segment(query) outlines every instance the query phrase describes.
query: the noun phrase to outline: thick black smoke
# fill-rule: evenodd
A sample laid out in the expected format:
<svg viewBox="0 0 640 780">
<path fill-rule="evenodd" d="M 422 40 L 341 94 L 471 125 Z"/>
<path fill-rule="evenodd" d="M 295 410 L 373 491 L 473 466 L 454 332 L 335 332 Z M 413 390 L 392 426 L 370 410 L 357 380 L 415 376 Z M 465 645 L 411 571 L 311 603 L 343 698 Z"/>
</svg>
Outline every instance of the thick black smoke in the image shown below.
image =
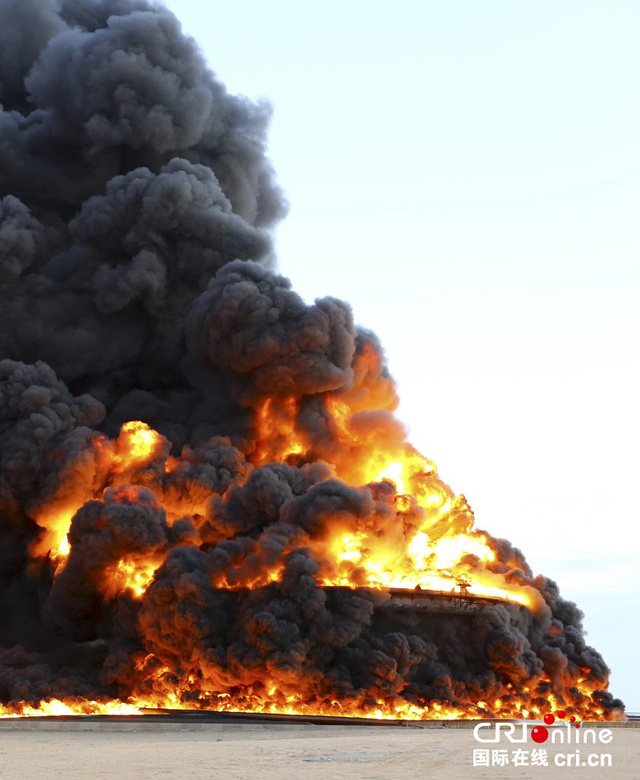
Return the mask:
<svg viewBox="0 0 640 780">
<path fill-rule="evenodd" d="M 0 276 L 3 326 L 0 332 L 0 355 L 28 363 L 45 360 L 74 394 L 89 392 L 108 408 L 107 430 L 115 431 L 123 420 L 152 416 L 155 426 L 167 425 L 180 445 L 229 398 L 204 398 L 178 368 L 184 356 L 184 323 L 195 299 L 222 265 L 237 258 L 272 264 L 272 245 L 269 229 L 286 209 L 263 150 L 270 109 L 230 95 L 209 70 L 193 41 L 184 36 L 175 17 L 159 6 L 143 2 L 32 2 L 5 0 L 0 7 Z"/>
<path fill-rule="evenodd" d="M 533 577 L 520 553 L 500 540 L 494 571 L 539 590 L 545 603 L 536 613 L 506 605 L 487 608 L 470 621 L 440 616 L 401 622 L 378 608 L 385 596 L 362 589 L 322 589 L 317 578 L 332 565 L 320 552 L 336 527 L 348 532 L 417 526 L 415 505 L 399 521 L 389 483 L 352 488 L 335 477 L 335 468 L 354 469 L 367 441 L 402 441 L 403 430 L 392 414 L 396 396 L 375 335 L 354 327 L 349 305 L 327 297 L 308 307 L 273 270 L 272 228 L 287 210 L 264 150 L 270 107 L 228 94 L 170 12 L 149 0 L 0 0 L 0 627 L 0 700 L 6 703 L 64 696 L 145 696 L 182 690 L 182 701 L 218 705 L 218 693 L 249 702 L 290 694 L 326 710 L 333 699 L 366 709 L 396 700 L 473 707 L 478 701 L 532 699 L 544 706 L 550 692 L 569 707 L 621 707 L 605 690 L 608 671 L 601 657 L 584 643 L 579 610 L 561 598 L 553 582 Z M 308 454 L 277 464 L 260 461 L 256 419 L 270 401 L 273 415 L 290 396 L 298 397 L 294 423 L 306 438 Z M 128 420 L 145 421 L 164 436 L 144 464 L 124 464 L 118 430 Z M 41 549 L 53 516 L 71 509 L 70 554 L 63 569 Z M 141 597 L 118 585 L 119 565 L 139 566 L 146 559 L 158 569 Z M 360 448 L 343 444 L 328 400 L 349 404 Z M 585 677 L 596 691 L 589 700 L 571 683 Z M 279 570 L 278 581 L 260 581 L 269 570 Z"/>
</svg>

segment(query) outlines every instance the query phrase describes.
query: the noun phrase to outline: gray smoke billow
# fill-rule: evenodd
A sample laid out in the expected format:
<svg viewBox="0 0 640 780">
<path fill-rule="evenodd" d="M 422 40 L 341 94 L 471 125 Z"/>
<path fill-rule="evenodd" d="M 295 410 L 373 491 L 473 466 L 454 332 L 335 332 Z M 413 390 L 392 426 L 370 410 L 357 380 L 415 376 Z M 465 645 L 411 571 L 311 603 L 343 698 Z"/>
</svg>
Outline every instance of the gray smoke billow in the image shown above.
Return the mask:
<svg viewBox="0 0 640 780">
<path fill-rule="evenodd" d="M 221 691 L 247 703 L 289 692 L 318 707 L 334 700 L 364 708 L 400 701 L 477 709 L 479 700 L 525 701 L 544 706 L 551 695 L 571 711 L 615 713 L 623 706 L 607 692 L 608 670 L 600 655 L 585 643 L 580 610 L 562 598 L 552 580 L 533 576 L 522 555 L 505 540 L 494 540 L 497 573 L 540 592 L 544 606 L 535 613 L 505 605 L 487 607 L 467 621 L 437 614 L 403 622 L 378 607 L 382 596 L 367 589 L 320 588 L 317 580 L 328 564 L 315 552 L 330 535 L 336 516 L 344 529 L 383 528 L 394 522 L 417 523 L 415 506 L 398 522 L 389 482 L 354 488 L 336 477 L 336 469 L 358 459 L 358 447 L 345 451 L 329 407 L 331 398 L 355 403 L 353 427 L 396 442 L 404 434 L 392 414 L 395 395 L 376 336 L 355 326 L 349 305 L 328 297 L 308 306 L 274 270 L 272 230 L 287 208 L 264 150 L 271 108 L 228 94 L 170 11 L 148 0 L 0 0 L 0 600 L 0 700 L 6 704 L 57 697 L 145 697 L 180 689 L 183 703 L 214 706 Z M 261 457 L 258 418 L 269 402 L 275 419 L 292 396 L 297 398 L 295 425 L 309 445 L 305 455 L 278 464 Z M 151 460 L 114 471 L 120 426 L 131 419 L 147 423 L 162 435 Z M 36 552 L 47 528 L 47 510 L 67 507 L 79 495 L 69 535 L 70 557 L 56 576 L 53 557 Z M 141 597 L 104 584 L 121 561 L 155 560 L 159 568 Z M 251 588 L 265 571 L 280 569 L 279 580 Z"/>
</svg>

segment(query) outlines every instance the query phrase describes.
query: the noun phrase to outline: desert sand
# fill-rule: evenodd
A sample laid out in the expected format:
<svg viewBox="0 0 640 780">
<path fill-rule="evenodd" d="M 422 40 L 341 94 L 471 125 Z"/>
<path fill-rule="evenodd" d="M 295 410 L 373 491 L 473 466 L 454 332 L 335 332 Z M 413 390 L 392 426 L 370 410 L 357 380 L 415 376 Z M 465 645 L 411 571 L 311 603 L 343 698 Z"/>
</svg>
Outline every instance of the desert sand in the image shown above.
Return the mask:
<svg viewBox="0 0 640 780">
<path fill-rule="evenodd" d="M 474 740 L 471 728 L 429 727 L 336 727 L 301 725 L 246 725 L 106 724 L 2 721 L 0 725 L 0 777 L 15 780 L 110 778 L 145 780 L 153 778 L 250 780 L 283 778 L 388 780 L 392 778 L 422 778 L 450 780 L 497 778 L 581 778 L 637 780 L 640 776 L 640 728 L 615 728 L 611 744 L 580 745 L 581 759 L 592 753 L 611 753 L 612 767 L 558 767 L 553 761 L 557 752 L 575 752 L 576 746 L 516 744 L 481 745 Z M 505 750 L 547 748 L 548 766 L 515 766 L 511 763 L 507 766 L 473 766 L 473 750 L 495 747 Z"/>
</svg>

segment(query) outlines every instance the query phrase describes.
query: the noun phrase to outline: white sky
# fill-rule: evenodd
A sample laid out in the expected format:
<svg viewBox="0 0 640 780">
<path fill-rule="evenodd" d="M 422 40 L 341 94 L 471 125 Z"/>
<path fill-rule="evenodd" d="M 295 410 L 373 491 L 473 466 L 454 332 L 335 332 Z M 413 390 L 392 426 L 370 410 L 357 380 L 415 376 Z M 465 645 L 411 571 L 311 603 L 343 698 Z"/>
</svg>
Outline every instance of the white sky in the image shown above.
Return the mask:
<svg viewBox="0 0 640 780">
<path fill-rule="evenodd" d="M 640 465 L 638 269 L 640 193 L 639 4 L 633 1 L 520 3 L 479 0 L 304 0 L 174 0 L 167 3 L 202 46 L 212 66 L 231 91 L 269 100 L 274 106 L 269 152 L 292 210 L 277 232 L 280 269 L 307 300 L 328 294 L 351 301 L 357 321 L 379 333 L 402 398 L 400 413 L 415 445 L 438 464 L 441 476 L 470 501 L 479 527 L 521 546 L 534 570 L 558 580 L 562 593 L 583 608 L 589 639 L 613 669 L 612 690 L 633 710 L 640 710 L 640 692 L 635 655 L 640 646 L 638 564 L 640 536 L 636 489 Z"/>
</svg>

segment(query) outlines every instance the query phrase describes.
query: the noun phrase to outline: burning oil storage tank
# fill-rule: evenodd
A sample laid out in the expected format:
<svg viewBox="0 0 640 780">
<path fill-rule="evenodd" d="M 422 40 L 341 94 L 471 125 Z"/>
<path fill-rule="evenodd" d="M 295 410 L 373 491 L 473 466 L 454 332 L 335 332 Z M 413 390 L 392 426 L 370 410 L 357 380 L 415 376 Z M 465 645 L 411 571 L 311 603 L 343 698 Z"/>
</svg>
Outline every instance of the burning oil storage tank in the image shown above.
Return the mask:
<svg viewBox="0 0 640 780">
<path fill-rule="evenodd" d="M 0 0 L 0 311 L 0 661 L 0 713 L 41 712 L 64 699 L 85 711 L 120 704 L 272 711 L 400 714 L 414 706 L 414 718 L 433 717 L 433 703 L 455 706 L 457 716 L 540 710 L 551 692 L 567 711 L 599 718 L 623 706 L 608 691 L 608 666 L 586 643 L 578 607 L 562 599 L 555 582 L 533 572 L 513 544 L 476 529 L 472 508 L 439 477 L 435 465 L 412 445 L 396 412 L 400 400 L 378 337 L 358 325 L 349 304 L 327 295 L 309 305 L 276 270 L 272 230 L 288 208 L 266 154 L 269 108 L 229 93 L 170 11 L 148 0 Z M 532 608 L 481 596 L 496 592 L 530 596 Z M 473 597 L 455 579 L 459 574 L 488 587 Z M 389 589 L 419 583 L 430 593 Z"/>
<path fill-rule="evenodd" d="M 509 659 L 516 657 L 523 666 L 528 666 L 530 652 L 518 640 L 518 636 L 535 636 L 536 611 L 532 608 L 508 599 L 471 595 L 464 582 L 458 582 L 457 586 L 447 592 L 422 589 L 418 585 L 414 589 L 400 588 L 379 589 L 369 588 L 325 587 L 328 609 L 335 609 L 338 601 L 348 592 L 373 602 L 371 626 L 372 633 L 379 636 L 394 634 L 411 637 L 418 637 L 431 647 L 432 655 L 458 679 L 485 676 L 489 665 L 495 669 L 501 651 Z M 500 635 L 496 644 L 496 634 Z"/>
</svg>

